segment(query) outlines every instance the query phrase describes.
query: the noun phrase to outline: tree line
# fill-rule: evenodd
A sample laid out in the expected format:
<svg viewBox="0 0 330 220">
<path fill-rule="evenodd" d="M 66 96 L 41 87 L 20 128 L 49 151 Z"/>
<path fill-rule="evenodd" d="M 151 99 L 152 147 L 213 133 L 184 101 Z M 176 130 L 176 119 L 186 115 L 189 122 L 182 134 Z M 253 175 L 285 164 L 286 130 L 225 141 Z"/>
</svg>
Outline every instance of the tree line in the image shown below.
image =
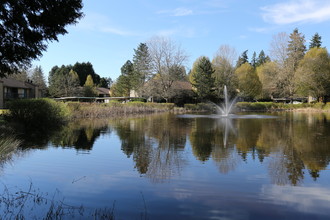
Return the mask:
<svg viewBox="0 0 330 220">
<path fill-rule="evenodd" d="M 113 95 L 118 96 L 129 96 L 131 91 L 135 91 L 141 97 L 152 97 L 166 101 L 172 101 L 179 97 L 185 97 L 191 100 L 199 101 L 210 100 L 218 100 L 223 98 L 223 89 L 226 84 L 230 95 L 240 97 L 245 100 L 270 100 L 274 98 L 285 98 L 292 101 L 294 98 L 311 96 L 320 101 L 325 101 L 330 94 L 330 57 L 326 48 L 322 46 L 321 36 L 316 32 L 313 36 L 307 50 L 305 36 L 296 28 L 289 35 L 283 32 L 273 36 L 270 46 L 270 56 L 262 50 L 258 55 L 255 51 L 249 61 L 247 49 L 238 57 L 235 49 L 227 45 L 221 45 L 212 60 L 205 56 L 200 56 L 193 64 L 191 70 L 187 73 L 185 65 L 188 57 L 185 51 L 177 44 L 168 38 L 160 37 L 155 37 L 145 43 L 141 43 L 134 51 L 133 60 L 129 60 L 122 66 L 120 75 L 111 88 Z M 190 83 L 193 93 L 187 93 L 185 86 Z"/>
</svg>

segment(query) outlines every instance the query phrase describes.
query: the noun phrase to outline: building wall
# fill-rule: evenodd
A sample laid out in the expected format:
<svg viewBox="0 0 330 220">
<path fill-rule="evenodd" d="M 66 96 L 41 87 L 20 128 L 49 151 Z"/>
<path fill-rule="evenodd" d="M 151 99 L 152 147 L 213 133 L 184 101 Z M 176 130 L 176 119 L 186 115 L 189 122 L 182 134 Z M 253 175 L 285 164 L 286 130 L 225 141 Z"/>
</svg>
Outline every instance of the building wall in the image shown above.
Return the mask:
<svg viewBox="0 0 330 220">
<path fill-rule="evenodd" d="M 3 83 L 4 82 L 0 81 L 0 109 L 4 108 L 4 92 Z"/>
</svg>

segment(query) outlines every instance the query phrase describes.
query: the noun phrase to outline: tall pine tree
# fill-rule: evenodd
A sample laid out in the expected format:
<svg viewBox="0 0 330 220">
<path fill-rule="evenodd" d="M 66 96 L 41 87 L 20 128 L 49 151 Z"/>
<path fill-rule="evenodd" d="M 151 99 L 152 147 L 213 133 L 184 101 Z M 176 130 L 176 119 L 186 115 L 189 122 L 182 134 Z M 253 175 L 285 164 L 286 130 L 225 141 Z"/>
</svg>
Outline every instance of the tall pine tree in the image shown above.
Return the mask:
<svg viewBox="0 0 330 220">
<path fill-rule="evenodd" d="M 309 46 L 309 49 L 311 49 L 315 47 L 320 48 L 322 43 L 321 38 L 321 36 L 317 33 L 315 33 L 312 38 Z"/>
<path fill-rule="evenodd" d="M 248 63 L 248 54 L 247 56 L 248 50 L 245 50 L 239 57 L 236 64 L 236 68 L 240 67 L 242 64 L 247 63 Z"/>
</svg>

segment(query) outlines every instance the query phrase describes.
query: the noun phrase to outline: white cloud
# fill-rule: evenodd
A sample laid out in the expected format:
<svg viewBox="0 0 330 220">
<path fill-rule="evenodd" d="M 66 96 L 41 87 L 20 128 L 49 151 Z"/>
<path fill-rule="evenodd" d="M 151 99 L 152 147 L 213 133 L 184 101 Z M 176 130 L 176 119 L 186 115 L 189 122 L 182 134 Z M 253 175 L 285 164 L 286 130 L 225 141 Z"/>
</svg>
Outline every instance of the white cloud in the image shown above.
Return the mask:
<svg viewBox="0 0 330 220">
<path fill-rule="evenodd" d="M 193 15 L 193 10 L 186 8 L 177 8 L 173 10 L 165 10 L 157 12 L 159 14 L 168 14 L 166 15 L 177 17 L 182 16 L 186 16 Z"/>
<path fill-rule="evenodd" d="M 264 12 L 262 14 L 264 21 L 271 23 L 280 24 L 280 25 L 285 24 L 289 24 L 303 22 L 315 22 L 317 23 L 325 21 L 330 20 L 330 1 L 320 0 L 291 0 L 291 1 L 263 7 L 260 9 Z"/>
<path fill-rule="evenodd" d="M 114 26 L 116 25 L 110 24 L 112 23 L 108 17 L 104 15 L 95 13 L 91 13 L 87 15 L 77 24 L 76 28 L 86 31 L 95 31 L 100 32 L 113 34 L 123 36 L 134 36 L 139 35 L 139 34 L 128 31 L 126 31 L 121 28 Z"/>
</svg>

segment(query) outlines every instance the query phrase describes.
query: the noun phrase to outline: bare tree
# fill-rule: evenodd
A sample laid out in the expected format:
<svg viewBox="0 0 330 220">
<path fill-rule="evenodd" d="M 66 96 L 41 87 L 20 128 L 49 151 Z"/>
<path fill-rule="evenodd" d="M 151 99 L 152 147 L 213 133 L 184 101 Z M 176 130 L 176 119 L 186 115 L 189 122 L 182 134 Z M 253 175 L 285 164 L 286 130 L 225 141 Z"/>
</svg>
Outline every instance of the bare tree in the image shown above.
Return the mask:
<svg viewBox="0 0 330 220">
<path fill-rule="evenodd" d="M 235 74 L 235 68 L 234 66 L 238 58 L 238 54 L 235 48 L 231 47 L 228 45 L 221 45 L 220 47 L 215 54 L 213 59 L 212 62 L 214 70 L 215 85 L 217 93 L 217 96 L 221 98 L 222 97 L 224 85 L 228 87 L 229 92 L 232 96 L 236 94 L 237 84 L 237 77 Z"/>
<path fill-rule="evenodd" d="M 159 81 L 161 97 L 164 98 L 167 102 L 170 97 L 171 99 L 171 92 L 172 86 L 175 81 L 182 80 L 185 78 L 185 71 L 183 71 L 184 66 L 188 59 L 186 52 L 178 45 L 169 38 L 157 36 L 150 39 L 147 43 L 151 57 L 151 61 L 152 71 L 154 76 L 153 79 Z"/>
<path fill-rule="evenodd" d="M 238 58 L 238 54 L 235 48 L 234 48 L 229 45 L 221 45 L 215 54 L 214 57 L 219 59 L 220 60 L 225 60 L 233 67 Z"/>
<path fill-rule="evenodd" d="M 283 66 L 288 56 L 288 47 L 289 37 L 286 32 L 281 32 L 276 35 L 274 35 L 270 44 L 270 52 L 271 60 L 272 60 L 278 63 L 282 66 Z"/>
</svg>

